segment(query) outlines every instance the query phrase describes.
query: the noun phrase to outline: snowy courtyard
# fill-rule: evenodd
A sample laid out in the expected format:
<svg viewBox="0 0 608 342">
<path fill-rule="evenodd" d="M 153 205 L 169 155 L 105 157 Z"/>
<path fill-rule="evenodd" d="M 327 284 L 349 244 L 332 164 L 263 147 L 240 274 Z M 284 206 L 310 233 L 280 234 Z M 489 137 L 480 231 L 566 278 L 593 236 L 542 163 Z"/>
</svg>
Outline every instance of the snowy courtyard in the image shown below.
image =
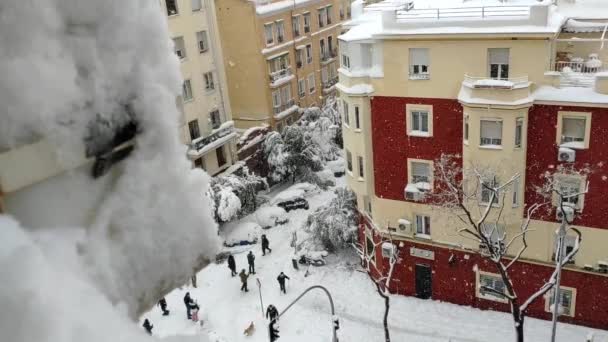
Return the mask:
<svg viewBox="0 0 608 342">
<path fill-rule="evenodd" d="M 383 341 L 382 319 L 384 305 L 373 284 L 360 266 L 356 253 L 329 254 L 326 266 L 310 268 L 311 274 L 305 277 L 306 266 L 301 265 L 298 271 L 291 266 L 294 248 L 290 246 L 293 232 L 301 229 L 309 213 L 329 202 L 333 195 L 333 187 L 308 196 L 309 210 L 298 209 L 288 213 L 289 222 L 261 232 L 269 237 L 272 252 L 263 257 L 260 244 L 230 248 L 235 255 L 237 270 L 247 269 L 246 255 L 250 249 L 255 255 L 256 274 L 250 276 L 248 282 L 249 292 L 240 292 L 241 283 L 238 276 L 232 277 L 225 261 L 220 264 L 211 264 L 198 273 L 198 287 L 187 286 L 173 291 L 166 297 L 171 313 L 165 318 L 157 306 L 140 318 L 148 318 L 154 324 L 153 335 L 162 338 L 178 335 L 209 335 L 212 342 L 268 341 L 268 321 L 263 318 L 256 279 L 260 280 L 264 306 L 274 305 L 281 311 L 305 289 L 314 285 L 323 285 L 331 292 L 340 321 L 339 341 Z M 392 296 L 389 324 L 393 341 L 440 342 L 458 342 L 513 341 L 514 335 L 511 318 L 505 313 L 479 310 L 447 303 L 401 296 Z M 299 342 L 310 341 L 331 341 L 332 323 L 328 300 L 321 291 L 312 291 L 290 309 L 280 320 L 279 341 Z M 585 341 L 585 337 L 592 332 L 596 341 L 608 341 L 608 332 L 578 326 L 558 324 L 558 342 Z M 530 341 L 549 341 L 551 329 L 550 322 L 527 318 L 526 335 Z M 203 326 L 187 320 L 183 299 L 187 291 L 200 306 Z M 221 230 L 224 236 L 233 234 L 248 223 L 258 223 L 259 217 L 254 213 L 239 220 L 226 224 Z M 277 277 L 282 270 L 289 277 L 286 295 L 280 293 Z M 284 196 L 289 185 L 284 185 L 269 192 L 269 197 Z M 252 336 L 245 336 L 244 331 L 252 320 L 256 329 Z M 336 186 L 344 186 L 344 177 L 336 179 Z"/>
</svg>

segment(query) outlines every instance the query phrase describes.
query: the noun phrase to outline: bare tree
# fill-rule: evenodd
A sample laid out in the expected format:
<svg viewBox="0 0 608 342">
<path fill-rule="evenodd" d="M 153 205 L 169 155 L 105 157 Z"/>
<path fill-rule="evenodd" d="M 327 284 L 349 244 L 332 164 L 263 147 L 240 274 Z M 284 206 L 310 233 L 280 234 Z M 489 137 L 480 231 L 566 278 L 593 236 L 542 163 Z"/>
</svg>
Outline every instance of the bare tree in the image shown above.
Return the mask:
<svg viewBox="0 0 608 342">
<path fill-rule="evenodd" d="M 375 254 L 366 255 L 366 254 L 363 246 L 357 245 L 353 245 L 359 256 L 366 267 L 366 271 L 370 279 L 375 285 L 378 293 L 383 299 L 385 308 L 383 318 L 383 325 L 385 337 L 385 342 L 390 342 L 390 333 L 388 325 L 388 317 L 390 309 L 390 294 L 389 287 L 399 255 L 399 251 L 392 238 L 389 231 L 389 239 L 381 238 L 380 242 L 374 244 L 374 254 L 377 247 L 385 248 L 390 251 L 389 258 L 389 268 L 385 275 L 383 275 L 377 279 L 374 279 L 370 265 L 370 263 Z M 382 273 L 382 270 L 377 269 L 378 273 Z"/>
<path fill-rule="evenodd" d="M 502 183 L 495 177 L 497 171 L 490 168 L 476 167 L 465 168 L 460 166 L 457 156 L 443 155 L 435 163 L 435 174 L 436 190 L 431 196 L 433 203 L 448 211 L 460 224 L 456 232 L 461 236 L 479 243 L 479 253 L 494 265 L 504 284 L 504 291 L 488 286 L 481 286 L 482 290 L 504 299 L 509 303 L 516 333 L 516 342 L 524 342 L 524 322 L 527 310 L 532 303 L 546 294 L 555 287 L 562 267 L 571 261 L 579 249 L 581 241 L 581 232 L 570 226 L 576 210 L 570 204 L 569 199 L 577 198 L 588 191 L 588 184 L 580 191 L 574 193 L 562 190 L 560 186 L 560 178 L 555 175 L 588 173 L 588 170 L 577 171 L 572 168 L 559 167 L 556 173 L 546 172 L 543 176 L 544 180 L 543 185 L 535 189 L 540 199 L 537 203 L 528 203 L 518 230 L 510 236 L 506 229 L 500 229 L 505 213 L 505 200 L 510 187 L 521 178 L 519 174 L 515 174 Z M 528 234 L 533 230 L 530 226 L 531 220 L 544 209 L 548 209 L 557 199 L 558 209 L 562 214 L 562 229 L 564 233 L 558 241 L 555 270 L 546 282 L 533 294 L 527 298 L 520 298 L 517 293 L 510 272 L 513 265 L 520 261 L 528 246 Z M 568 231 L 572 231 L 576 236 L 575 244 L 570 252 L 563 256 L 563 236 Z M 555 303 L 559 303 L 559 298 L 555 298 Z"/>
</svg>

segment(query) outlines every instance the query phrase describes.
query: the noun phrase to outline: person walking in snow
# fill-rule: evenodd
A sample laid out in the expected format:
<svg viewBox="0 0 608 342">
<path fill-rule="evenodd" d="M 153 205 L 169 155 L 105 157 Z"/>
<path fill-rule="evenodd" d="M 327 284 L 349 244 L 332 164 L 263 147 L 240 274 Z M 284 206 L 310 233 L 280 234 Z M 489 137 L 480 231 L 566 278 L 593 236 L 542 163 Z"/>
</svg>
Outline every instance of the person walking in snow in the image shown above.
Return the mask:
<svg viewBox="0 0 608 342">
<path fill-rule="evenodd" d="M 289 277 L 282 272 L 281 272 L 277 278 L 278 281 L 280 286 L 280 291 L 281 291 L 285 294 L 286 294 L 285 283 L 285 279 L 290 279 Z"/>
<path fill-rule="evenodd" d="M 266 236 L 265 233 L 262 237 L 261 242 L 263 255 L 265 256 L 267 250 L 268 250 L 270 254 L 272 251 L 269 247 L 269 241 Z"/>
<path fill-rule="evenodd" d="M 194 322 L 198 322 L 199 318 L 198 317 L 198 313 L 200 309 L 199 305 L 195 302 L 191 305 L 191 313 L 192 321 Z"/>
<path fill-rule="evenodd" d="M 152 335 L 152 332 L 153 326 L 148 319 L 145 319 L 143 325 L 142 325 L 148 333 L 150 335 Z"/>
<path fill-rule="evenodd" d="M 194 302 L 190 296 L 190 294 L 191 293 L 187 292 L 183 299 L 186 307 L 187 314 L 187 318 L 189 321 L 192 317 L 191 316 L 191 311 L 192 305 Z"/>
<path fill-rule="evenodd" d="M 161 309 L 163 313 L 163 316 L 165 316 L 169 315 L 169 311 L 167 309 L 167 303 L 165 299 L 166 298 L 161 298 L 163 299 L 160 299 L 157 305 L 160 306 Z"/>
<path fill-rule="evenodd" d="M 242 270 L 239 275 L 240 278 L 242 283 L 241 290 L 242 291 L 248 292 L 247 284 L 247 280 L 249 276 L 249 274 L 245 273 L 245 269 L 242 269 Z"/>
<path fill-rule="evenodd" d="M 249 251 L 247 257 L 249 268 L 249 273 L 251 274 L 255 274 L 255 266 L 254 261 L 255 263 L 255 257 L 252 252 L 253 251 Z"/>
<path fill-rule="evenodd" d="M 266 318 L 270 320 L 271 321 L 277 321 L 278 319 L 279 313 L 277 309 L 274 305 L 273 306 L 272 304 L 268 306 L 266 313 Z"/>
<path fill-rule="evenodd" d="M 228 259 L 228 266 L 231 271 L 231 276 L 233 277 L 238 274 L 236 271 L 236 265 L 234 256 L 231 254 L 229 254 Z"/>
</svg>

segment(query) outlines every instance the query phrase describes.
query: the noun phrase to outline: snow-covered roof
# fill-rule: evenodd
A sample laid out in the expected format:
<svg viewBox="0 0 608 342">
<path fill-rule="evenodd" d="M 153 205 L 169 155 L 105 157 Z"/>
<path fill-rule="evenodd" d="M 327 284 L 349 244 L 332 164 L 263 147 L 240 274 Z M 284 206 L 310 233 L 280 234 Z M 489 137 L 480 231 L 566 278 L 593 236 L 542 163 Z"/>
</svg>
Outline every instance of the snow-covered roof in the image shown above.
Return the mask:
<svg viewBox="0 0 608 342">
<path fill-rule="evenodd" d="M 272 15 L 286 10 L 292 8 L 298 8 L 312 4 L 320 0 L 285 0 L 276 2 L 272 2 L 268 0 L 253 0 L 256 5 L 256 14 L 264 16 Z"/>
<path fill-rule="evenodd" d="M 585 87 L 573 87 L 557 88 L 549 86 L 540 86 L 533 94 L 535 102 L 571 102 L 576 103 L 601 104 L 608 104 L 608 95 L 606 95 L 595 92 L 593 88 Z"/>
<path fill-rule="evenodd" d="M 608 25 L 608 21 L 586 21 L 573 19 L 569 19 L 566 23 L 563 28 L 563 32 L 578 33 L 599 32 L 603 32 L 607 25 Z"/>
</svg>

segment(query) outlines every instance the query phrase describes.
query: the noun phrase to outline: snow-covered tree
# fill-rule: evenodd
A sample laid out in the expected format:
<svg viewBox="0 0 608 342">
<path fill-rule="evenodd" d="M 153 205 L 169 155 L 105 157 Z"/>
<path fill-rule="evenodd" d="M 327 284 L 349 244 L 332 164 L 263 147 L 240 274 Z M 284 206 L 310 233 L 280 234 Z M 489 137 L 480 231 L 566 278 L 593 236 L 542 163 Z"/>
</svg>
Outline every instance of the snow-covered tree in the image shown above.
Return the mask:
<svg viewBox="0 0 608 342">
<path fill-rule="evenodd" d="M 287 165 L 287 160 L 288 154 L 286 150 L 284 141 L 280 133 L 272 131 L 268 134 L 265 139 L 263 144 L 264 154 L 270 169 L 270 173 L 269 175 L 272 180 L 279 182 L 286 178 L 289 172 Z"/>
<path fill-rule="evenodd" d="M 262 190 L 266 189 L 268 186 L 265 179 L 249 172 L 248 168 L 244 168 L 241 175 L 234 174 L 216 177 L 211 181 L 210 195 L 213 199 L 216 215 L 216 219 L 221 222 L 226 222 L 250 213 L 256 210 L 258 205 L 257 193 Z"/>
<path fill-rule="evenodd" d="M 459 156 L 442 155 L 435 163 L 435 178 L 437 190 L 431 195 L 431 201 L 448 212 L 458 222 L 457 233 L 461 236 L 472 240 L 480 246 L 479 254 L 494 265 L 504 284 L 504 290 L 482 285 L 483 290 L 505 299 L 509 303 L 516 333 L 516 342 L 524 342 L 524 323 L 527 310 L 532 303 L 545 295 L 555 287 L 563 266 L 570 262 L 578 251 L 581 241 L 581 232 L 570 225 L 576 210 L 567 204 L 571 198 L 575 198 L 587 192 L 588 185 L 579 193 L 563 192 L 558 175 L 588 174 L 590 169 L 575 170 L 571 167 L 560 166 L 552 172 L 548 171 L 541 175 L 544 184 L 536 188 L 538 202 L 528 203 L 523 218 L 516 232 L 510 232 L 506 229 L 499 229 L 505 221 L 505 203 L 510 203 L 507 196 L 511 187 L 522 177 L 518 174 L 510 175 L 504 183 L 495 176 L 499 173 L 497 168 L 480 166 L 460 167 Z M 519 261 L 528 247 L 528 236 L 532 230 L 530 226 L 531 221 L 544 210 L 551 208 L 557 199 L 558 206 L 557 210 L 562 213 L 563 220 L 560 230 L 564 235 L 570 231 L 575 238 L 575 244 L 570 252 L 564 253 L 561 237 L 558 241 L 555 270 L 549 278 L 537 291 L 527 298 L 519 298 L 511 273 L 511 267 Z"/>
<path fill-rule="evenodd" d="M 314 213 L 310 214 L 305 224 L 314 241 L 320 244 L 325 248 L 332 251 L 348 246 L 352 242 L 355 237 L 357 230 L 358 217 L 356 201 L 356 195 L 350 190 L 346 188 L 337 188 L 335 191 L 335 196 L 329 204 L 329 205 L 318 208 Z"/>
</svg>

